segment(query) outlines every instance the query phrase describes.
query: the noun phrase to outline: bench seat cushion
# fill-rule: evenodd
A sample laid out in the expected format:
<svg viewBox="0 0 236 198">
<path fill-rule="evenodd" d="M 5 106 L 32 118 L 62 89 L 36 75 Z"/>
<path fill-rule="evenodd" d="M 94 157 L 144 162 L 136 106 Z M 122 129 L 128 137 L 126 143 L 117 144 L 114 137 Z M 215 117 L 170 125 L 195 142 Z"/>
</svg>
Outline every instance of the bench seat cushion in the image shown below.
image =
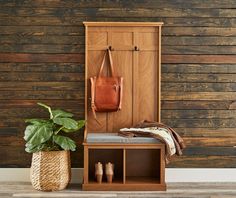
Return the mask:
<svg viewBox="0 0 236 198">
<path fill-rule="evenodd" d="M 154 138 L 144 137 L 133 137 L 131 138 L 119 136 L 117 133 L 88 133 L 87 136 L 87 143 L 149 143 L 160 143 L 160 141 Z"/>
</svg>

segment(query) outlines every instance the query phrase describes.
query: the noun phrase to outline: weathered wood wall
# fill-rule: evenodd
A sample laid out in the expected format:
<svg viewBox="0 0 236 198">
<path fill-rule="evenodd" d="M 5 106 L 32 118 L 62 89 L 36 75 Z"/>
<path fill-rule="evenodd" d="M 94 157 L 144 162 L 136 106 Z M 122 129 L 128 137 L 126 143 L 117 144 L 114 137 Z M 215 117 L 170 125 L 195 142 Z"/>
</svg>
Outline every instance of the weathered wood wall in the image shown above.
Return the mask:
<svg viewBox="0 0 236 198">
<path fill-rule="evenodd" d="M 0 139 L 0 167 L 30 167 L 30 155 L 24 152 L 23 132 L 25 125 L 23 119 L 33 117 L 43 117 L 48 114 L 34 104 L 39 100 L 55 107 L 62 107 L 75 113 L 77 118 L 84 118 L 84 29 L 81 21 L 164 21 L 162 43 L 162 121 L 172 126 L 184 137 L 188 147 L 185 151 L 183 157 L 178 157 L 168 166 L 173 167 L 236 167 L 236 149 L 232 147 L 236 144 L 236 24 L 236 0 L 187 0 L 149 0 L 145 1 L 127 0 L 122 1 L 116 0 L 99 1 L 95 0 L 86 1 L 74 0 L 0 0 Z M 81 145 L 73 155 L 73 167 L 82 167 L 83 158 Z M 79 145 L 82 140 L 82 133 L 74 135 Z"/>
</svg>

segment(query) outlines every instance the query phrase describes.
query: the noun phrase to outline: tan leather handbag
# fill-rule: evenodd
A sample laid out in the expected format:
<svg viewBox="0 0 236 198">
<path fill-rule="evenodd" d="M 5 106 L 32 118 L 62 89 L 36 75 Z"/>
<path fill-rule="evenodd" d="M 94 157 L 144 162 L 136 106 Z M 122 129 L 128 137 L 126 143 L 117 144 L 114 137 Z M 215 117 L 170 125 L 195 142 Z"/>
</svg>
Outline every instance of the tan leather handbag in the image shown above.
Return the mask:
<svg viewBox="0 0 236 198">
<path fill-rule="evenodd" d="M 106 50 L 102 62 L 98 75 L 90 78 L 91 86 L 91 106 L 93 114 L 96 120 L 98 121 L 96 117 L 96 112 L 111 112 L 121 110 L 122 103 L 123 87 L 123 77 L 115 76 L 114 69 L 111 52 L 110 50 Z M 102 72 L 104 68 L 105 60 L 108 53 L 109 60 L 110 72 L 111 76 L 102 76 Z"/>
</svg>

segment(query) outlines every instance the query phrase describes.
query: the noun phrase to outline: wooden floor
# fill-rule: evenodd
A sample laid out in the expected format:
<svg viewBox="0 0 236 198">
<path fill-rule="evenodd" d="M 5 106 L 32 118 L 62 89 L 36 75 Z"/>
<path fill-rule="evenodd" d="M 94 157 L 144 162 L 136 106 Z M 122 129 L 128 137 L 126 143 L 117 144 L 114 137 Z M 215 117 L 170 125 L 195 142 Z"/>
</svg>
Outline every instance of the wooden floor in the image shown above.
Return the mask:
<svg viewBox="0 0 236 198">
<path fill-rule="evenodd" d="M 143 197 L 148 198 L 236 198 L 236 183 L 169 183 L 167 186 L 168 190 L 165 192 L 130 192 L 132 191 L 126 192 L 87 192 L 81 191 L 81 185 L 70 185 L 66 190 L 54 192 L 43 192 L 37 191 L 33 189 L 30 183 L 0 183 L 0 198 L 8 198 L 12 197 L 25 198 L 43 197 L 52 198 L 68 197 L 75 198 L 73 197 L 86 198 L 111 198 L 115 197 L 120 198 L 127 198 L 125 197 L 134 198 L 139 198 Z"/>
</svg>

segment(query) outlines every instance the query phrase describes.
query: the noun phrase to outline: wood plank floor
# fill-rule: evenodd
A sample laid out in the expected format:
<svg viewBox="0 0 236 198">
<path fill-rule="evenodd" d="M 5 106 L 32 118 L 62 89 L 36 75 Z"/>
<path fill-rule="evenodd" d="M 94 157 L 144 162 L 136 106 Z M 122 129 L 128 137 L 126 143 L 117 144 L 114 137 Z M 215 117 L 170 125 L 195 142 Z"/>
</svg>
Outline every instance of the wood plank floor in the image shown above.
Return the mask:
<svg viewBox="0 0 236 198">
<path fill-rule="evenodd" d="M 41 192 L 33 189 L 30 183 L 16 183 L 2 182 L 0 185 L 0 198 L 8 198 L 12 197 L 23 198 L 32 198 L 36 197 L 39 198 L 57 198 L 66 197 L 77 198 L 75 197 L 82 198 L 115 198 L 113 197 L 122 198 L 139 198 L 143 197 L 148 198 L 236 198 L 236 183 L 171 183 L 167 184 L 167 192 L 150 192 L 152 191 L 144 192 L 135 192 L 131 191 L 127 192 L 97 192 L 93 191 L 87 192 L 81 191 L 81 186 L 74 184 L 69 186 L 66 190 L 54 192 Z"/>
</svg>

